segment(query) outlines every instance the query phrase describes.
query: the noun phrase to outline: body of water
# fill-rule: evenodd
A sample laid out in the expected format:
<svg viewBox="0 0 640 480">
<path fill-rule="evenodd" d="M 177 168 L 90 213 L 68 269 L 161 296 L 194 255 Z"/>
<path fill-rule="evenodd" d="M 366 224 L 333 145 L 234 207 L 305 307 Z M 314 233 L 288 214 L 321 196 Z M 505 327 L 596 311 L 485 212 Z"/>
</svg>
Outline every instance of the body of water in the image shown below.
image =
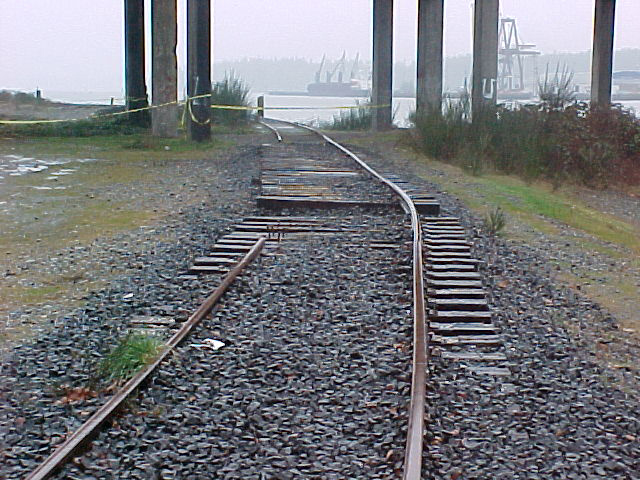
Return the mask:
<svg viewBox="0 0 640 480">
<path fill-rule="evenodd" d="M 366 102 L 366 98 L 336 97 L 296 96 L 265 95 L 265 116 L 269 118 L 320 125 L 324 123 L 330 123 L 334 117 L 349 111 L 333 107 L 355 106 Z M 404 127 L 408 126 L 408 117 L 415 108 L 415 98 L 393 98 L 394 123 L 399 126 Z M 299 110 L 270 110 L 269 107 L 309 107 L 309 109 Z"/>
</svg>

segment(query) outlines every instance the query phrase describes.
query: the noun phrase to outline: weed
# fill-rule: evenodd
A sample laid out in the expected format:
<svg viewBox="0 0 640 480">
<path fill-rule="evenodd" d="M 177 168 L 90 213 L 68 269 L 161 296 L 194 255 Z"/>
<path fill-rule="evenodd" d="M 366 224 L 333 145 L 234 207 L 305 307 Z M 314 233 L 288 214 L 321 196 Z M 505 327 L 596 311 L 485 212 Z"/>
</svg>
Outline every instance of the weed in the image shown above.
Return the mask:
<svg viewBox="0 0 640 480">
<path fill-rule="evenodd" d="M 500 233 L 504 228 L 506 224 L 506 217 L 504 212 L 499 205 L 489 212 L 488 212 L 484 219 L 484 227 L 486 231 L 490 236 L 494 236 Z"/>
<path fill-rule="evenodd" d="M 124 382 L 133 376 L 143 367 L 154 361 L 161 351 L 163 344 L 161 339 L 154 336 L 142 334 L 129 334 L 123 339 L 113 351 L 102 360 L 98 367 L 98 375 L 106 382 Z"/>
<path fill-rule="evenodd" d="M 575 102 L 575 90 L 573 84 L 573 72 L 571 72 L 566 64 L 561 67 L 558 62 L 553 78 L 549 79 L 549 65 L 546 66 L 544 82 L 538 82 L 539 95 L 543 108 L 554 110 L 561 110 L 570 104 Z"/>
</svg>

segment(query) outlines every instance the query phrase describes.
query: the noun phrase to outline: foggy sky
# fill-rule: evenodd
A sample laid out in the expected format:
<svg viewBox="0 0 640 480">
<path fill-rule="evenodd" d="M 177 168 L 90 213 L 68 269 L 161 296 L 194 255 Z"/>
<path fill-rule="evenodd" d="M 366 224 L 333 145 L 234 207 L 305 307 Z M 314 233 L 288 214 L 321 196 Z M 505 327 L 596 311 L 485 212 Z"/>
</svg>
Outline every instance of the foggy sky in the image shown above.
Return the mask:
<svg viewBox="0 0 640 480">
<path fill-rule="evenodd" d="M 122 89 L 123 41 L 123 0 L 0 0 L 0 88 L 44 89 L 88 91 L 117 91 Z M 359 52 L 363 58 L 370 58 L 371 42 L 371 0 L 214 0 L 214 59 L 227 60 L 245 57 L 304 57 L 319 60 L 325 52 L 331 58 L 338 58 L 345 49 L 350 57 Z M 501 0 L 501 14 L 516 18 L 524 42 L 535 43 L 544 54 L 556 51 L 583 51 L 591 48 L 594 0 Z M 445 0 L 445 55 L 470 53 L 472 40 L 470 0 Z M 397 60 L 412 61 L 415 57 L 417 0 L 395 0 L 395 56 Z M 637 32 L 640 15 L 640 0 L 618 0 L 617 15 L 616 48 L 640 47 L 640 37 Z M 180 36 L 184 37 L 184 0 L 179 0 L 181 17 Z M 183 59 L 184 41 L 180 41 L 178 52 Z"/>
</svg>

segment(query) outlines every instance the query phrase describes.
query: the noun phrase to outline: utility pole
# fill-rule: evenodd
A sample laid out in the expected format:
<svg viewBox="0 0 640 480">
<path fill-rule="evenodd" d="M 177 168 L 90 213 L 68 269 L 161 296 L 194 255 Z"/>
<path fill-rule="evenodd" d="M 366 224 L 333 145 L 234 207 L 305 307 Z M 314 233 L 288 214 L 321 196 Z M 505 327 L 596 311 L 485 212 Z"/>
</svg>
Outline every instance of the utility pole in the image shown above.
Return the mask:
<svg viewBox="0 0 640 480">
<path fill-rule="evenodd" d="M 612 77 L 613 71 L 613 56 L 615 21 L 615 14 L 616 0 L 596 0 L 595 5 L 595 14 L 592 59 L 591 86 L 591 104 L 594 106 L 607 106 L 611 104 Z"/>
<path fill-rule="evenodd" d="M 187 94 L 189 98 L 211 94 L 211 0 L 187 0 Z M 190 100 L 189 111 L 187 117 L 187 125 L 189 136 L 192 140 L 200 142 L 211 140 L 211 96 Z"/>
<path fill-rule="evenodd" d="M 443 66 L 443 52 L 444 0 L 419 0 L 418 7 L 418 35 L 416 101 L 418 117 L 431 113 L 442 114 Z"/>
<path fill-rule="evenodd" d="M 484 110 L 493 110 L 497 102 L 498 49 L 499 0 L 475 0 L 474 19 L 473 62 L 472 87 L 472 113 L 474 118 L 478 118 Z"/>
<path fill-rule="evenodd" d="M 383 130 L 391 128 L 392 122 L 392 93 L 393 85 L 392 81 L 393 65 L 393 0 L 373 0 L 373 63 L 372 86 L 372 105 L 377 108 L 372 108 L 372 130 Z M 385 107 L 376 107 L 383 104 Z"/>
<path fill-rule="evenodd" d="M 177 60 L 176 55 L 177 33 L 177 5 L 176 0 L 152 0 L 152 95 L 153 105 L 157 107 L 152 110 L 152 132 L 154 136 L 163 137 L 177 137 L 178 118 L 177 113 Z"/>
<path fill-rule="evenodd" d="M 124 4 L 125 8 L 124 16 L 125 32 L 125 82 L 126 110 L 143 108 L 148 106 L 147 92 L 145 78 L 145 41 L 144 18 L 144 0 L 125 0 Z M 141 111 L 128 115 L 131 123 L 141 126 L 149 126 L 150 117 L 149 111 Z"/>
</svg>

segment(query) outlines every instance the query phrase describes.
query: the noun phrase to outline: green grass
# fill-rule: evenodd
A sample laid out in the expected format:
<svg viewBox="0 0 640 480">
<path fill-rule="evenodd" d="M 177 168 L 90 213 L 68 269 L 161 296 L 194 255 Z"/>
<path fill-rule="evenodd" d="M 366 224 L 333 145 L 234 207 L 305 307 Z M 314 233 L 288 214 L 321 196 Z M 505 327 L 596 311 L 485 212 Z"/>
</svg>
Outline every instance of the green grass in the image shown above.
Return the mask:
<svg viewBox="0 0 640 480">
<path fill-rule="evenodd" d="M 19 297 L 24 304 L 32 304 L 44 301 L 56 296 L 62 289 L 62 287 L 57 285 L 49 285 L 51 286 L 33 287 L 29 287 L 15 286 L 12 290 L 12 295 Z"/>
<path fill-rule="evenodd" d="M 145 366 L 153 362 L 161 352 L 163 347 L 163 343 L 161 339 L 155 336 L 140 334 L 130 334 L 121 340 L 117 347 L 101 361 L 98 367 L 97 372 L 100 379 L 108 383 L 115 382 L 124 382 L 132 377 Z"/>
<path fill-rule="evenodd" d="M 541 183 L 529 184 L 517 178 L 500 175 L 488 175 L 480 177 L 468 177 L 461 183 L 446 182 L 447 188 L 461 197 L 473 208 L 488 204 L 501 206 L 505 211 L 527 221 L 542 217 L 560 222 L 594 236 L 601 240 L 624 246 L 635 252 L 640 253 L 640 230 L 631 224 L 611 216 L 607 216 L 572 199 L 561 192 L 555 191 L 548 185 Z M 483 197 L 481 201 L 477 195 Z"/>
</svg>

